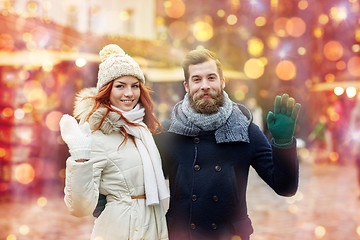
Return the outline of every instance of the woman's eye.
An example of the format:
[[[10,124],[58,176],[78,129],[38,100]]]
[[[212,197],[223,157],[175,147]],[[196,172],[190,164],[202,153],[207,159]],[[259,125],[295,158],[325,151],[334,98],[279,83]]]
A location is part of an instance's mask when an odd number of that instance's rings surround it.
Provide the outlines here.
[[[139,88],[139,85],[133,85],[133,88]]]
[[[125,86],[121,85],[117,85],[116,88],[123,88]]]

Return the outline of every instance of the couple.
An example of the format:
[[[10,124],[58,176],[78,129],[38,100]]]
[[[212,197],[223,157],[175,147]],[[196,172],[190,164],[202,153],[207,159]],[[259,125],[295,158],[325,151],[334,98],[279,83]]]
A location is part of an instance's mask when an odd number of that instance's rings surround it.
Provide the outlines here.
[[[95,222],[91,239],[108,240],[136,239],[157,240],[161,239],[180,240],[231,239],[235,237],[245,240],[250,238],[253,229],[247,213],[246,200],[246,189],[250,165],[254,168],[260,177],[279,195],[288,196],[295,194],[298,184],[298,162],[296,150],[296,141],[293,136],[300,105],[286,94],[275,97],[274,112],[268,112],[267,123],[273,138],[270,143],[258,127],[252,121],[252,114],[245,106],[232,102],[224,90],[225,82],[221,64],[214,54],[207,50],[194,50],[187,53],[183,66],[185,78],[184,86],[186,91],[184,99],[175,105],[170,120],[160,124],[153,112],[153,105],[148,89],[144,86],[145,78],[137,63],[118,46],[110,43],[100,51],[101,62],[99,67],[97,87],[82,90],[77,97],[74,112],[75,119],[67,114],[63,116],[60,123],[62,137],[67,144],[71,155],[67,160],[66,173],[65,202],[70,212],[76,216],[91,215],[96,207],[99,215]],[[161,202],[170,196],[170,205],[165,217],[165,211]],[[169,195],[164,176],[169,179],[170,187]],[[100,198],[106,196],[106,200],[99,201],[99,193]],[[163,130],[157,135],[159,129]]]

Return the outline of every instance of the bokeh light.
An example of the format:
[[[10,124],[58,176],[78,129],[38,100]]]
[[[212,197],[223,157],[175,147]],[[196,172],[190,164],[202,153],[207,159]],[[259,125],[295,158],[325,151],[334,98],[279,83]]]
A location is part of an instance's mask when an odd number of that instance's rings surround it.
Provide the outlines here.
[[[46,116],[45,123],[48,128],[53,131],[59,131],[59,123],[61,118],[63,114],[61,112],[57,111],[52,111]]]
[[[327,24],[329,22],[329,18],[328,15],[324,14],[321,14],[318,19],[318,22],[323,25]]]
[[[339,153],[337,152],[332,152],[329,154],[329,158],[331,162],[336,163],[339,159]]]
[[[272,35],[268,37],[267,42],[268,47],[272,49],[276,49],[279,45],[280,41],[278,40],[280,39],[275,36]]]
[[[75,63],[77,67],[81,68],[85,66],[87,63],[87,61],[83,58],[79,58],[77,59],[76,59]]]
[[[264,72],[264,65],[262,61],[256,58],[252,58],[248,60],[247,60],[244,66],[244,71],[247,77],[251,78],[252,79],[256,79],[262,76]]]
[[[238,20],[236,16],[236,15],[231,14],[231,16],[230,14],[227,18],[227,23],[230,25],[235,25],[236,24]]]
[[[307,0],[300,0],[298,3],[298,7],[300,10],[304,10],[307,9],[309,4]]]
[[[205,42],[209,40],[213,37],[213,27],[208,23],[203,21],[199,21],[195,23],[193,27],[193,34],[196,39],[201,42]]]
[[[19,228],[19,233],[22,235],[28,235],[30,231],[30,230],[29,226],[25,225],[21,225]]]
[[[34,180],[35,176],[35,172],[33,168],[30,164],[26,163],[24,163],[17,165],[15,168],[14,176],[16,180],[17,181],[22,184],[28,184],[32,182]]]
[[[326,231],[325,227],[321,226],[317,226],[314,230],[315,237],[318,239],[320,239],[324,237],[326,233]]]
[[[340,71],[345,69],[346,67],[346,63],[344,61],[340,60],[341,61],[337,61],[336,64],[336,69]]]
[[[324,56],[329,60],[332,61],[336,61],[340,59],[343,55],[343,48],[341,43],[337,41],[330,41],[326,43],[323,49]]]
[[[344,7],[332,7],[329,14],[330,18],[336,22],[338,22],[346,19],[348,14],[346,8]]]
[[[17,239],[16,235],[12,234],[11,234],[7,236],[6,240],[17,240]]]
[[[46,197],[39,197],[37,200],[37,205],[41,207],[42,207],[46,206],[48,201]]]
[[[302,18],[296,17],[291,17],[286,23],[286,30],[288,34],[289,35],[293,37],[298,37],[302,36],[305,33],[306,29],[306,25]]]
[[[328,82],[334,82],[335,80],[335,75],[331,73],[329,73],[325,75],[325,81]]]
[[[282,17],[278,18],[274,21],[274,27],[273,25],[274,31],[277,35],[277,36],[282,37],[287,37],[288,35],[286,30],[286,26],[288,21],[288,18]]]
[[[346,89],[346,94],[348,98],[353,98],[357,95],[357,91],[355,87],[351,87],[351,86],[347,88]]]
[[[284,60],[282,61],[281,61],[277,64],[275,72],[279,79],[284,80],[289,80],[293,79],[296,75],[296,67],[294,63],[292,61],[288,60]]]
[[[335,87],[334,89],[334,93],[338,96],[342,95],[345,91],[344,88],[340,87]]]
[[[186,7],[183,1],[181,0],[169,0],[171,1],[166,1],[164,2],[165,10],[166,13],[169,17],[174,18],[179,18],[183,16],[185,12],[186,8]]]
[[[347,67],[348,71],[351,75],[356,77],[360,77],[360,57],[356,56],[354,56],[349,59]]]
[[[265,23],[267,22],[265,17],[261,16],[260,16],[256,18],[255,21],[255,25],[259,27],[261,27],[267,24]]]
[[[261,39],[257,38],[252,38],[248,40],[248,52],[253,56],[258,57],[263,54],[264,44]]]
[[[317,28],[314,28],[313,32],[313,36],[316,38],[321,38],[323,36],[324,32],[325,31],[321,28],[319,27],[315,27]]]

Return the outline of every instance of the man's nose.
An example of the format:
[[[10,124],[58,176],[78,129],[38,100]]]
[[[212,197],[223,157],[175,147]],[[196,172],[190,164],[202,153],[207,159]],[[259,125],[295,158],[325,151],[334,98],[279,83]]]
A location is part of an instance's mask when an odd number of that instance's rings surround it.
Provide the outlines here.
[[[201,90],[206,90],[210,89],[210,87],[209,83],[207,79],[204,79],[201,84]]]

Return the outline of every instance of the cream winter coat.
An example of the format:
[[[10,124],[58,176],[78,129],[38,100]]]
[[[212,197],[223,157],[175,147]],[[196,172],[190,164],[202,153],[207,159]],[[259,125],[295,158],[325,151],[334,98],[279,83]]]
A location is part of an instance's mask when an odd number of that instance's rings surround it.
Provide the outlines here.
[[[67,160],[66,165],[66,171],[65,202],[67,207],[72,214],[79,217],[89,215],[91,215],[97,205],[99,193],[106,195],[107,201],[105,209],[95,221],[94,228],[90,239],[96,240],[121,240],[126,239],[135,240],[142,239],[151,240],[168,239],[165,212],[162,203],[154,206],[146,206],[145,199],[132,199],[131,196],[145,195],[142,160],[133,140],[130,137],[125,143],[121,145],[124,137],[120,129],[117,125],[117,121],[120,116],[114,112],[110,112],[103,123],[99,130],[91,134],[92,144],[91,159],[86,162],[77,162],[70,156]],[[95,87],[81,91],[75,104],[74,116],[83,123],[86,116],[93,107],[94,101],[90,99],[79,101],[85,96],[93,96],[96,92]],[[100,107],[89,119],[90,128],[95,130],[106,110],[104,107]]]

